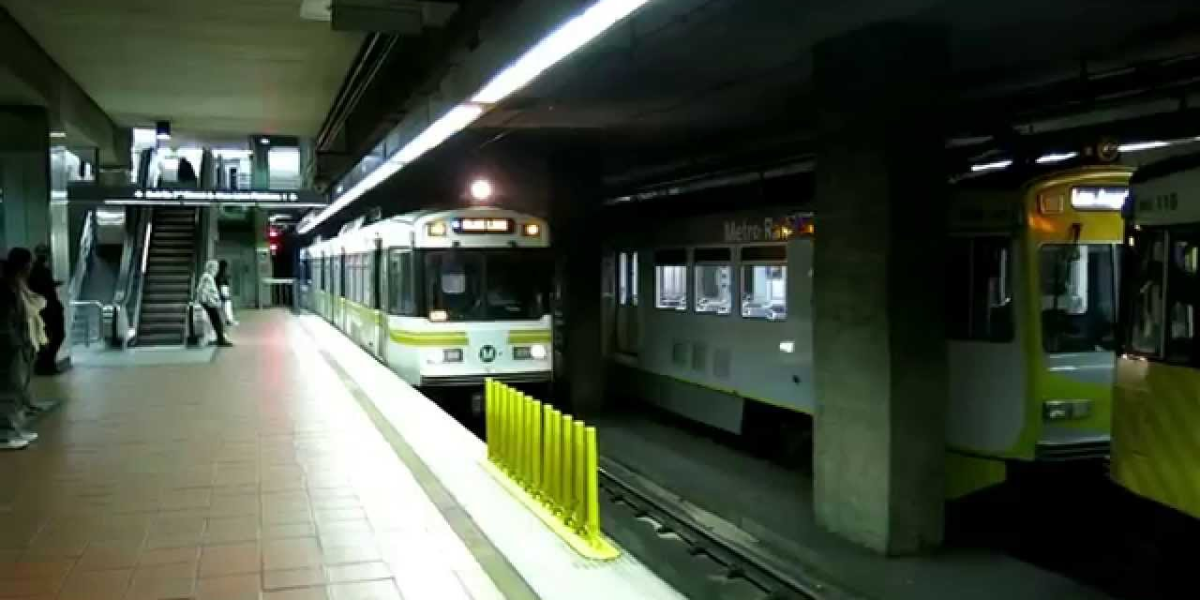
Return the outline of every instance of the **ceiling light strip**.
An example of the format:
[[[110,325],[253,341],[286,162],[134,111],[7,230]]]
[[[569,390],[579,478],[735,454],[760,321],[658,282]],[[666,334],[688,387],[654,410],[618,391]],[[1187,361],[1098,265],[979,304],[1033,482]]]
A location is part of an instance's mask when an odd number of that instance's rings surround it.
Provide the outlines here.
[[[588,8],[561,25],[495,76],[467,102],[461,103],[430,125],[395,154],[382,163],[363,179],[341,193],[327,208],[305,219],[298,227],[299,234],[306,234],[400,170],[474,122],[491,106],[524,87],[545,71],[594,39],[650,0],[599,0]]]

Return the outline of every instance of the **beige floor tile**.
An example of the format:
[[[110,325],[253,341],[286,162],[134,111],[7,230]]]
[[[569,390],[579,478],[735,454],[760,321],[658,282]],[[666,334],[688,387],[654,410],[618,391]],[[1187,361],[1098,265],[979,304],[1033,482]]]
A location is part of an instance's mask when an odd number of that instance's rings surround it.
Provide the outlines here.
[[[313,523],[294,523],[290,524],[281,524],[267,525],[263,527],[262,535],[263,539],[277,539],[307,537],[313,537],[317,534],[316,527]]]
[[[322,562],[327,565],[332,565],[378,561],[383,558],[374,544],[366,545],[358,545],[323,547]]]
[[[314,511],[315,517],[318,524],[353,521],[360,521],[366,519],[366,515],[362,508],[356,506],[351,508],[318,509]]]
[[[194,598],[196,583],[195,579],[167,578],[139,578],[135,576],[124,600],[177,600]]]
[[[192,546],[152,549],[144,550],[139,559],[139,566],[157,566],[175,564],[189,564],[194,565],[198,562],[200,553],[200,546]]]
[[[28,545],[28,556],[55,557],[77,557],[82,555],[90,540],[85,536],[70,534],[50,536],[39,535]]]
[[[206,508],[210,506],[212,493],[210,488],[204,487],[193,488],[166,490],[160,496],[159,509],[164,510],[177,510]]]
[[[263,589],[268,590],[307,587],[324,584],[327,580],[324,570],[320,567],[307,567],[301,569],[279,570],[269,570],[264,572],[263,579]]]
[[[326,566],[326,575],[330,583],[340,583],[379,580],[391,578],[392,574],[390,567],[385,562],[368,562],[362,563]]]
[[[199,580],[196,598],[198,600],[259,600],[261,584],[259,574],[245,574],[203,579]]]
[[[268,509],[264,507],[262,515],[262,523],[265,525],[276,525],[306,523],[313,523],[313,518],[311,512],[307,509],[290,509],[286,510]]]
[[[119,600],[123,598],[130,585],[133,571],[129,569],[119,569],[102,571],[78,571],[71,574],[66,581],[60,593],[60,600]]]
[[[86,550],[77,565],[77,570],[86,571],[133,568],[137,565],[142,546],[140,542],[104,542],[91,544]]]
[[[321,534],[326,535],[342,535],[365,534],[372,533],[373,529],[369,521],[365,519],[355,519],[357,520],[326,522],[319,524],[318,528]]]
[[[389,580],[349,583],[337,584],[330,586],[332,600],[401,600],[401,595],[394,582]]]
[[[239,517],[215,518],[209,519],[203,540],[205,545],[223,544],[237,542],[254,541],[259,538],[259,520],[257,516],[241,516]]]
[[[63,582],[62,578],[55,577],[49,578],[0,580],[0,598],[23,598],[32,596],[47,595],[52,596],[58,592]]]
[[[293,569],[321,565],[321,551],[316,538],[297,538],[265,541],[263,545],[263,564],[265,569],[274,570]]]
[[[0,580],[56,579],[60,581],[65,578],[77,562],[70,558],[54,558],[40,559],[33,557],[25,557],[14,560],[0,562]]]
[[[235,574],[256,573],[261,570],[260,555],[258,542],[239,543],[240,544],[205,546],[202,551],[199,572],[201,578]]]
[[[172,579],[181,580],[194,580],[197,576],[197,569],[195,563],[172,563],[174,564],[154,565],[143,565],[134,570],[133,577],[136,580],[154,579],[163,580],[168,580]]]
[[[240,494],[236,495],[214,494],[207,514],[212,517],[257,516],[260,510],[260,502],[258,494]]]
[[[329,600],[328,589],[322,586],[316,587],[271,591],[265,592],[262,596],[262,600]]]

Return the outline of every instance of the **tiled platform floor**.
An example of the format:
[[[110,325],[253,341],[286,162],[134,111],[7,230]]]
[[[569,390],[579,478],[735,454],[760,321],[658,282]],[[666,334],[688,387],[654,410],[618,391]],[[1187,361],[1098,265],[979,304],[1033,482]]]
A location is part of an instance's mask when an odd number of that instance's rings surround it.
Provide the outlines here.
[[[0,454],[0,598],[270,600],[354,600],[498,598],[502,596],[377,430],[285,312],[248,314],[233,336],[239,346],[219,352],[213,363],[127,368],[81,367],[52,380],[37,381],[41,396],[60,395],[66,402],[36,427],[43,438],[25,451]]]

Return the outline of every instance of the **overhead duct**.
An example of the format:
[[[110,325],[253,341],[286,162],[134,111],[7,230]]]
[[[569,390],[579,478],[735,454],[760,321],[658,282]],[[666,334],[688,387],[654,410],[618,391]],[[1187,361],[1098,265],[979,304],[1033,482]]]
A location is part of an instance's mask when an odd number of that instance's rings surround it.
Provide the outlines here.
[[[334,31],[356,31],[405,35],[417,35],[428,28],[442,27],[459,8],[458,2],[403,0],[326,0],[330,5],[330,19]]]

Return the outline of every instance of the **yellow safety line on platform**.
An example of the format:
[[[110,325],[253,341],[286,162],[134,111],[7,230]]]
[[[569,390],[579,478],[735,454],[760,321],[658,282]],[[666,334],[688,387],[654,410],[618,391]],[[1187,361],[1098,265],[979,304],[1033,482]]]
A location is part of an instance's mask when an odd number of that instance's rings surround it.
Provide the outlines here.
[[[498,381],[488,379],[486,385],[487,471],[583,557],[598,560],[613,560],[621,553],[600,533],[597,436],[595,429]]]

